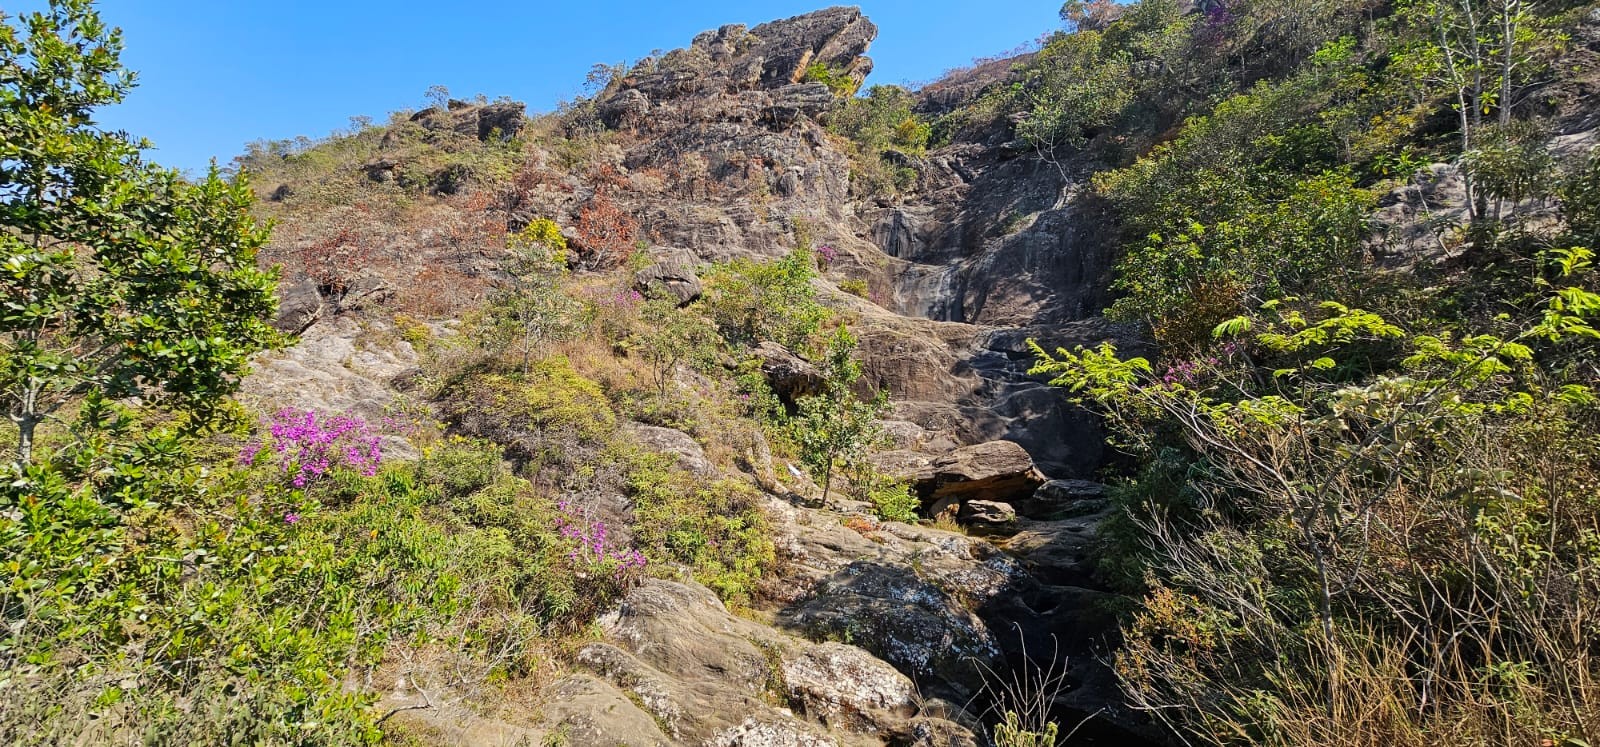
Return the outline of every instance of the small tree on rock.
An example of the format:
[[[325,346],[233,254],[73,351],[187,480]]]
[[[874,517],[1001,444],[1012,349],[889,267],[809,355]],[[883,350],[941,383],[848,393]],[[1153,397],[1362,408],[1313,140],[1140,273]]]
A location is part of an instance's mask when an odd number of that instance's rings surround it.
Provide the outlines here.
[[[860,463],[884,440],[884,433],[878,419],[888,405],[883,392],[871,400],[863,400],[851,389],[862,374],[861,364],[854,357],[858,340],[843,326],[839,326],[829,340],[821,367],[825,383],[820,394],[802,398],[797,403],[798,412],[791,422],[795,442],[801,448],[802,458],[823,481],[823,501],[830,494],[833,475],[838,467]]]

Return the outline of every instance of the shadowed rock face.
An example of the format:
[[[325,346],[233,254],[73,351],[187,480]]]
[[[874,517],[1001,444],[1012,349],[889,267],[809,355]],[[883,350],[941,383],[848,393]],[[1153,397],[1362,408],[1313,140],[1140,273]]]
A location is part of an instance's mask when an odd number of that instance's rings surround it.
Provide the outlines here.
[[[794,246],[796,230],[803,222],[817,244],[830,244],[839,254],[821,287],[826,294],[843,278],[863,279],[880,291],[872,302],[838,293],[835,300],[861,316],[861,344],[871,390],[888,389],[896,417],[928,432],[924,442],[969,444],[1005,439],[1022,445],[1049,477],[1086,477],[1103,463],[1098,423],[1026,372],[1033,359],[1021,340],[1067,326],[1063,341],[1088,344],[1129,338],[1127,329],[1090,320],[1109,302],[1105,281],[1109,257],[1099,236],[1098,208],[1081,195],[1082,175],[996,143],[959,141],[908,164],[920,175],[915,189],[895,201],[867,201],[851,191],[850,164],[821,122],[838,102],[825,86],[800,82],[812,64],[860,81],[872,66],[864,55],[878,30],[855,8],[833,8],[751,28],[727,26],[700,34],[691,45],[637,65],[597,98],[597,108],[607,125],[636,136],[620,155],[620,168],[634,174],[660,174],[666,189],[623,191],[616,196],[656,243],[682,248],[699,261],[780,257]],[[962,87],[935,89],[946,107],[1004,78],[1003,70],[992,67]],[[560,213],[560,206],[539,206],[542,215]]]

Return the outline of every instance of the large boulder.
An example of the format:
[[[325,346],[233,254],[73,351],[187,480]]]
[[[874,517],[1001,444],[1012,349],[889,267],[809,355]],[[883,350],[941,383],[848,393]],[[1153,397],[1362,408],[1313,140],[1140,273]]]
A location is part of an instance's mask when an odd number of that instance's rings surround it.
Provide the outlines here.
[[[575,747],[655,747],[669,743],[653,717],[638,706],[618,689],[596,677],[585,675],[571,675],[555,683],[551,689],[549,702],[544,709],[545,724],[554,732],[564,735],[563,743]]]
[[[279,285],[279,311],[273,325],[280,331],[286,334],[297,335],[305,331],[321,317],[324,307],[324,301],[317,282],[308,277],[296,283]]]
[[[648,579],[628,594],[617,608],[599,619],[607,640],[581,648],[577,659],[612,686],[625,691],[675,744],[838,744],[837,736],[911,734],[915,691],[910,679],[861,648],[838,643],[813,643],[730,614],[713,593],[700,585]],[[772,704],[781,702],[799,709],[803,715]]]
[[[860,83],[872,69],[871,61],[863,56],[877,35],[877,27],[855,7],[834,7],[757,26],[749,32],[759,42],[753,47],[751,56],[762,60],[761,83],[775,87],[800,81],[809,67],[816,64],[825,65],[832,73],[847,75]]]
[[[1014,502],[1018,513],[1032,519],[1061,519],[1096,513],[1107,507],[1106,485],[1094,481],[1075,479],[1060,479],[1049,481],[1039,487],[1031,496]]]
[[[933,457],[907,450],[882,452],[872,458],[878,470],[892,477],[911,483],[927,504],[962,504],[975,500],[1003,502],[1030,497],[1045,480],[1026,451],[1017,443],[1006,441],[994,441],[956,448],[942,455]]]
[[[930,466],[931,477],[919,482],[918,488],[932,500],[948,497],[1004,501],[1013,497],[1030,495],[1046,480],[1035,467],[1031,456],[1017,443],[1006,441],[996,441],[959,448],[933,460]]]
[[[501,101],[489,104],[476,104],[452,99],[445,108],[433,107],[424,109],[411,116],[411,120],[428,130],[448,131],[487,142],[492,139],[509,140],[517,136],[526,124],[525,103],[509,101]]]
[[[702,286],[692,262],[679,259],[669,259],[652,264],[634,274],[634,288],[649,298],[669,298],[674,300],[681,308],[699,298],[702,293]]]
[[[1012,528],[1016,523],[1018,518],[1016,509],[1008,503],[980,500],[971,500],[961,507],[959,516],[964,523],[975,530],[986,532],[1000,532]]]
[[[633,440],[655,452],[673,456],[678,467],[699,477],[714,478],[718,473],[716,467],[710,462],[701,446],[692,436],[676,429],[633,423],[623,425],[622,431]]]
[[[763,341],[751,352],[757,360],[770,388],[784,400],[792,403],[798,398],[811,395],[821,391],[824,381],[821,371],[814,365],[781,345],[770,341]]]
[[[830,725],[865,731],[888,730],[916,713],[915,688],[911,680],[888,664],[859,648],[838,643],[823,643],[785,661],[781,669],[790,700],[807,714]]]

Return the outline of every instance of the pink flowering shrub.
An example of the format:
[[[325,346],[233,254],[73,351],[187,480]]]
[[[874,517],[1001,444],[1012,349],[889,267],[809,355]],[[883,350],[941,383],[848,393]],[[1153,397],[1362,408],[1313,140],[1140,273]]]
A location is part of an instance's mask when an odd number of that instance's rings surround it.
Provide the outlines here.
[[[638,569],[642,569],[647,563],[645,556],[637,549],[617,541],[614,536],[609,536],[607,526],[604,521],[590,519],[586,513],[575,508],[567,501],[560,501],[557,505],[559,512],[555,520],[558,534],[572,545],[567,557],[581,570],[609,574],[618,579],[622,579]]]
[[[360,418],[342,415],[320,416],[313,410],[286,409],[275,414],[268,422],[268,437],[248,444],[242,449],[239,458],[241,464],[252,465],[266,451],[295,488],[303,488],[337,467],[349,468],[369,477],[376,474],[381,461],[380,437]]]

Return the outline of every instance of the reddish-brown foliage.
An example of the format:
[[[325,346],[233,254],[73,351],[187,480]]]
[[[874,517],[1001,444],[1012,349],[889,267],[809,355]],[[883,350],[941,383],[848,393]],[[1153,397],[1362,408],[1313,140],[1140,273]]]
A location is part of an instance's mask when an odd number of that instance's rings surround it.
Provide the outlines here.
[[[580,266],[589,270],[599,270],[615,268],[625,263],[635,250],[639,232],[638,222],[620,208],[610,196],[602,191],[598,191],[579,211],[574,231],[576,235],[573,244]]]
[[[325,295],[337,296],[343,294],[363,271],[371,266],[375,253],[374,242],[356,226],[346,224],[340,227],[331,234],[314,238],[305,246],[291,252],[287,264],[291,275],[298,273],[314,280]],[[368,210],[363,204],[356,208],[364,216]]]

